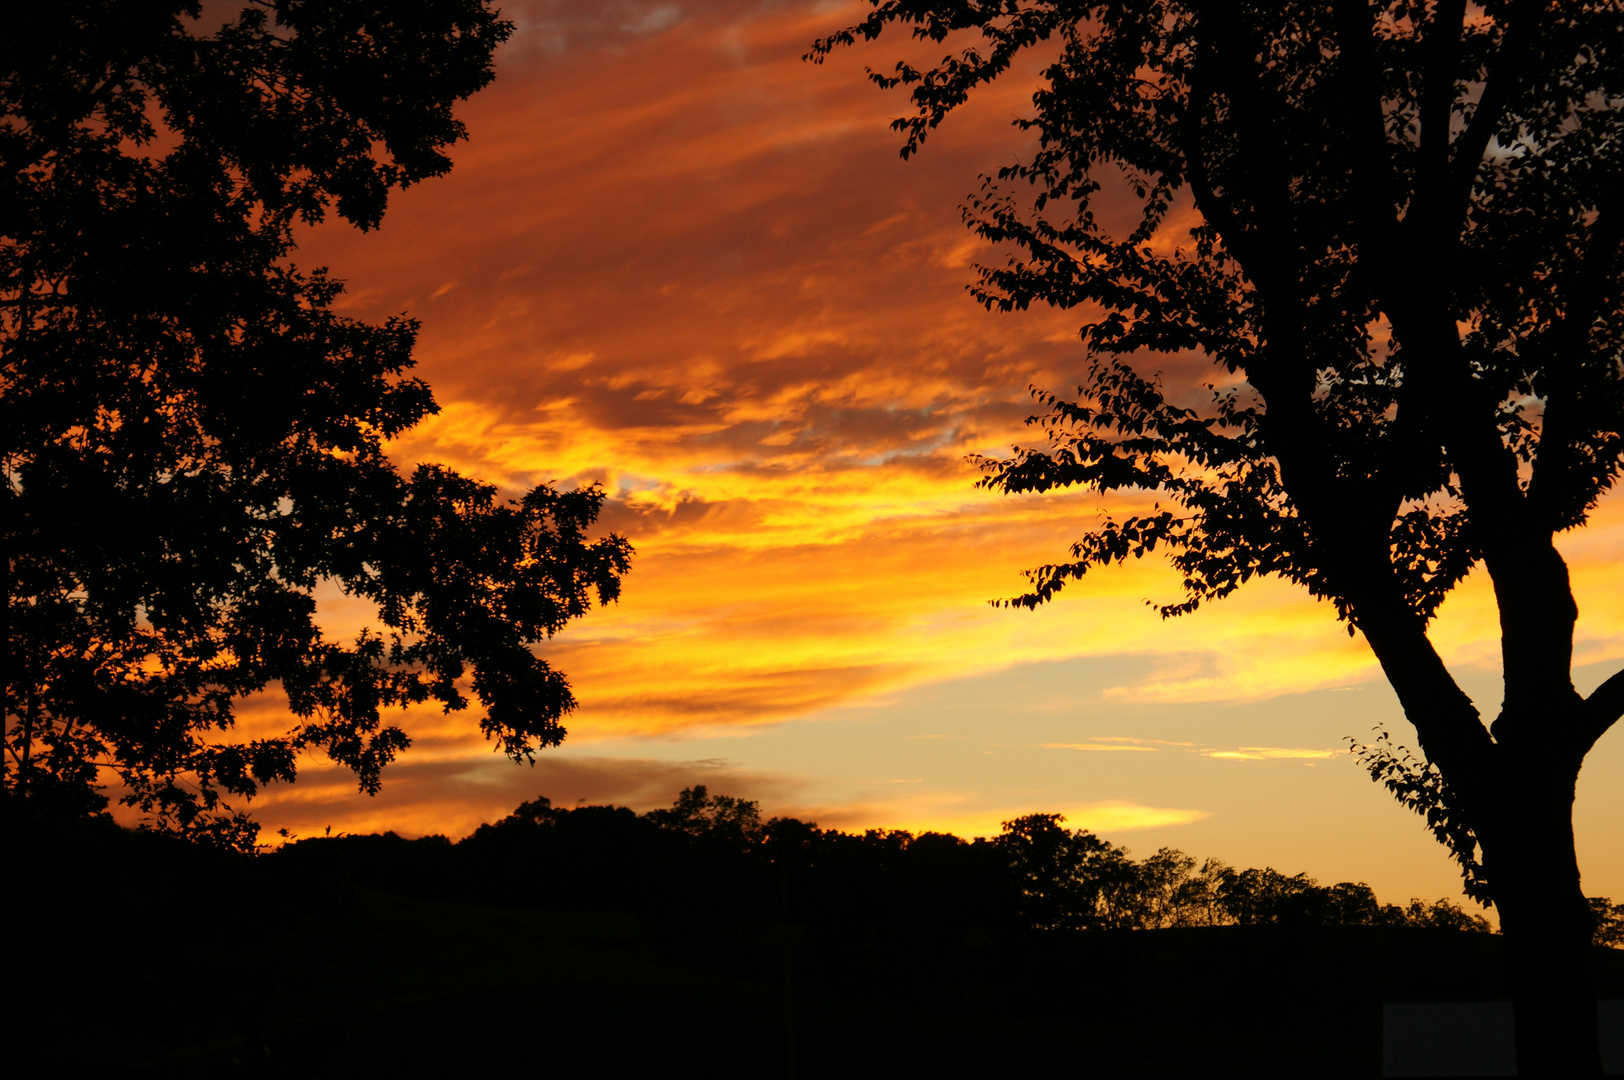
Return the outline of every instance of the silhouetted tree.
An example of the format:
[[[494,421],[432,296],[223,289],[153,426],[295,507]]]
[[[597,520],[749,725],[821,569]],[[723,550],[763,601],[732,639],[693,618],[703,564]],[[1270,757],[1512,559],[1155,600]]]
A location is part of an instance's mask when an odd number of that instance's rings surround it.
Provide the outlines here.
[[[1482,916],[1466,912],[1458,905],[1446,899],[1440,899],[1431,903],[1413,898],[1407,906],[1385,905],[1377,915],[1375,921],[1380,924],[1464,932],[1487,932],[1490,927]]]
[[[1600,1071],[1587,951],[1594,920],[1581,890],[1570,819],[1577,775],[1587,751],[1624,711],[1624,672],[1582,699],[1570,677],[1576,605],[1554,535],[1579,526],[1617,478],[1624,449],[1624,325],[1620,273],[1624,179],[1624,9],[1610,0],[1433,0],[1127,0],[876,0],[867,19],[814,45],[814,58],[899,23],[931,43],[960,32],[981,42],[925,70],[903,63],[875,82],[910,87],[917,114],[897,121],[908,155],[966,97],[1037,46],[1050,49],[1031,118],[1017,121],[1039,141],[1033,158],[1001,169],[965,211],[981,236],[1016,249],[1006,266],[984,268],[976,295],[991,308],[1098,305],[1083,333],[1092,360],[1077,402],[1041,393],[1048,446],[985,462],[987,485],[1012,494],[1069,486],[1155,493],[1154,510],[1106,522],[1073,545],[1070,560],[1030,571],[1031,592],[1010,602],[1034,608],[1094,568],[1163,550],[1184,577],[1184,599],[1160,606],[1163,617],[1186,613],[1258,576],[1278,575],[1327,600],[1375,652],[1474,851],[1455,850],[1499,910],[1515,987],[1520,1065],[1525,1075],[1593,1075]],[[1501,615],[1505,700],[1491,727],[1443,665],[1426,631],[1444,596],[1479,563],[1491,576]],[[1202,353],[1218,367],[1209,401],[1163,388],[1136,356]],[[1139,200],[1138,221],[1117,236],[1094,207],[1105,183]],[[1030,184],[1029,201],[1000,185]]]
[[[1061,825],[1063,814],[1032,814],[1003,823],[1003,833],[994,841],[1007,860],[1018,892],[1021,916],[1028,925],[1044,930],[1128,928],[1138,924],[1135,867],[1125,851],[1085,830],[1067,830]]]
[[[1226,875],[1221,891],[1222,904],[1229,915],[1239,925],[1253,925],[1278,922],[1315,921],[1310,914],[1315,881],[1302,873],[1287,877],[1270,867],[1253,868]]]
[[[426,384],[408,376],[417,324],[403,317],[372,326],[333,311],[342,286],[322,269],[305,274],[288,263],[295,227],[335,213],[364,230],[380,222],[390,190],[447,172],[446,148],[465,134],[451,107],[491,81],[493,50],[512,30],[487,1],[252,0],[222,24],[191,1],[66,0],[11,9],[0,46],[0,418],[5,484],[0,512],[5,572],[5,787],[11,795],[81,813],[106,805],[96,780],[112,777],[154,825],[234,847],[251,846],[256,826],[221,800],[294,775],[299,752],[315,748],[355,771],[363,791],[377,791],[381,769],[410,741],[380,711],[430,699],[458,711],[470,692],[485,706],[479,727],[515,760],[560,741],[573,700],[567,681],[532,650],[588,607],[615,599],[631,548],[620,538],[588,539],[603,493],[538,486],[515,502],[437,465],[400,475],[383,445],[437,409]],[[315,591],[325,581],[376,605],[379,627],[346,644],[328,640],[317,625]],[[236,699],[276,684],[295,718],[285,735],[231,740]]]
[[[1186,924],[1181,911],[1191,890],[1188,886],[1196,871],[1195,859],[1176,849],[1164,847],[1138,864],[1135,877],[1136,911],[1135,924],[1146,928],[1160,928]]]
[[[727,796],[711,796],[703,784],[682,790],[671,808],[651,811],[645,816],[660,827],[681,832],[739,851],[747,850],[763,838],[758,802]]]
[[[1207,858],[1201,862],[1200,867],[1179,883],[1174,897],[1176,925],[1199,926],[1219,925],[1227,920],[1222,904],[1222,885],[1233,869],[1217,858]]]
[[[1368,884],[1343,882],[1332,886],[1325,890],[1326,898],[1325,906],[1329,909],[1331,921],[1339,925],[1370,925],[1378,920],[1379,908],[1374,892]],[[1472,929],[1487,930],[1486,920],[1479,918],[1481,926],[1474,925]]]
[[[679,839],[626,807],[599,805],[553,808],[544,797],[523,804],[505,820],[481,827],[458,844],[462,885],[483,901],[547,910],[652,911],[668,907],[671,896],[682,890],[677,878],[690,862],[677,849]]]

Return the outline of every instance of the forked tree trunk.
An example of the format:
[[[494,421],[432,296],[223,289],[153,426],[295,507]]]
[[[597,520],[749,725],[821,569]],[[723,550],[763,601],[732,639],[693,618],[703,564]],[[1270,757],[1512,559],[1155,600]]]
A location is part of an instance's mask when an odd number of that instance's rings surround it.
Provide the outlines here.
[[[1512,813],[1481,834],[1485,869],[1500,917],[1515,1015],[1518,1070],[1523,1077],[1586,1077],[1602,1075],[1598,1044],[1597,1004],[1592,956],[1593,918],[1582,890],[1572,830],[1572,803],[1577,776],[1523,774],[1518,789],[1502,802]]]

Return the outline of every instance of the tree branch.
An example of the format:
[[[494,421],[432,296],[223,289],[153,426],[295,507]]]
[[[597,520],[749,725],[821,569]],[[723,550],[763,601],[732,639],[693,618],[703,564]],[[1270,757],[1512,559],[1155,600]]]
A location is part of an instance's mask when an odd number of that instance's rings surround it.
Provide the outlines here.
[[[1437,264],[1446,253],[1457,202],[1451,196],[1450,137],[1462,28],[1467,0],[1442,0],[1427,24],[1422,47],[1426,59],[1419,108],[1420,129],[1415,198],[1417,204],[1405,218],[1412,247],[1430,254],[1436,260],[1433,274],[1454,274],[1455,267]]]
[[[1616,269],[1624,243],[1624,202],[1617,194],[1600,207],[1589,229],[1589,242],[1581,259],[1571,272],[1573,303],[1559,316],[1552,336],[1557,343],[1545,359],[1546,400],[1539,441],[1529,483],[1529,500],[1542,522],[1555,531],[1575,524],[1563,512],[1574,513],[1569,485],[1575,460],[1572,443],[1579,428],[1581,378],[1572,377],[1583,367],[1591,327],[1601,315],[1609,283],[1616,287]]]
[[[1589,738],[1583,747],[1584,753],[1624,715],[1624,670],[1620,670],[1606,680],[1584,700],[1582,708],[1584,733]]]
[[[1398,284],[1400,293],[1407,287],[1410,276],[1408,261],[1399,257],[1397,208],[1382,100],[1372,46],[1373,22],[1369,0],[1339,0],[1336,6],[1336,32],[1338,48],[1345,58],[1344,78],[1349,82],[1348,104],[1349,166],[1354,173],[1353,217],[1361,250],[1361,264],[1368,257],[1381,265],[1370,275],[1372,280],[1388,279]]]
[[[1420,104],[1420,148],[1424,170],[1448,173],[1451,122],[1462,26],[1465,16],[1466,0],[1441,0],[1428,23],[1423,44],[1427,58]]]
[[[1534,31],[1529,24],[1537,24],[1537,16],[1517,18],[1528,3],[1508,5],[1508,13],[1513,14],[1502,34],[1499,55],[1485,82],[1477,107],[1463,132],[1455,141],[1451,163],[1450,198],[1453,205],[1460,206],[1469,198],[1471,187],[1489,144],[1514,95],[1523,65],[1530,50]]]
[[[1417,733],[1428,759],[1439,767],[1446,779],[1469,803],[1476,799],[1488,777],[1488,766],[1497,748],[1474,703],[1454,679],[1433,646],[1417,616],[1390,587],[1391,567],[1384,560],[1378,572],[1387,580],[1371,580],[1371,573],[1361,574],[1355,604],[1358,623]]]
[[[1420,319],[1412,316],[1421,309],[1416,245],[1405,244],[1398,210],[1403,199],[1396,187],[1377,62],[1373,46],[1374,22],[1369,0],[1338,0],[1335,8],[1337,45],[1342,57],[1341,77],[1346,83],[1346,165],[1351,181],[1346,196],[1348,215],[1359,250],[1357,279],[1368,283],[1375,307],[1391,321],[1396,334]],[[1388,491],[1395,509],[1403,500],[1403,478],[1411,461],[1435,451],[1443,441],[1436,429],[1436,413],[1420,379],[1411,374],[1420,366],[1406,363],[1406,377],[1398,390],[1388,444],[1370,464],[1371,483]],[[1441,138],[1446,161],[1450,96],[1435,90],[1441,77],[1429,73],[1423,91],[1434,91],[1444,98],[1442,121],[1432,120],[1422,134],[1427,142]],[[1429,253],[1436,244],[1422,245]]]

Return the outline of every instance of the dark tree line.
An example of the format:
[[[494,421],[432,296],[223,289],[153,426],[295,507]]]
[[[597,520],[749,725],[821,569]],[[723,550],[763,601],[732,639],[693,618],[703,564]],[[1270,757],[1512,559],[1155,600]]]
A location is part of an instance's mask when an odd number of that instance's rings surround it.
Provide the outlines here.
[[[1381,909],[1361,886],[1321,889],[1302,875],[1181,867],[1180,855],[1100,860],[1110,850],[1042,815],[1024,824],[1068,856],[1034,861],[1024,841],[830,830],[787,819],[763,821],[753,805],[690,790],[678,806],[646,815],[607,805],[563,810],[537,800],[461,842],[374,835],[307,839],[252,857],[94,818],[24,821],[22,812],[0,816],[7,863],[17,881],[4,902],[32,1010],[19,1058],[37,1072],[108,1072],[121,1075],[345,1075],[416,1057],[451,1058],[466,1039],[530,1069],[604,1040],[741,1047],[726,1075],[771,1073],[782,1047],[787,982],[793,986],[796,1042],[808,1075],[912,1075],[922,1060],[941,1076],[1046,1075],[1088,1064],[1097,1075],[1184,1075],[1180,1061],[1215,1075],[1302,1075],[1290,1068],[1329,1052],[1377,1060],[1381,1000],[1414,994],[1416,972],[1453,972],[1429,988],[1443,997],[1505,994],[1502,938],[1453,930],[1464,914],[1450,904]],[[1116,929],[1075,898],[1106,868],[1117,923],[1162,929]],[[1596,953],[1608,990],[1624,987],[1624,952]],[[1165,1045],[1152,1066],[1119,1043],[1142,1044],[1147,1022]],[[896,1070],[817,1068],[850,1055],[897,1064]],[[1166,902],[1181,880],[1204,877],[1184,911]],[[1057,911],[1092,929],[1033,929]],[[1141,885],[1123,888],[1124,865],[1140,868]]]
[[[1165,847],[1142,859],[1085,830],[1067,830],[1059,814],[1034,814],[1006,822],[1000,836],[969,841],[949,834],[878,829],[852,834],[789,818],[761,819],[757,803],[710,793],[702,786],[684,790],[671,808],[640,814],[622,806],[557,807],[540,797],[455,843],[436,835],[409,841],[393,834],[296,839],[268,857],[380,888],[442,900],[559,910],[627,911],[698,920],[711,927],[789,916],[790,921],[853,927],[958,926],[988,932],[1127,930],[1209,926],[1387,926],[1487,932],[1490,924],[1447,900],[1383,905],[1362,881],[1322,886],[1305,874],[1286,875],[1270,867],[1240,869]]]

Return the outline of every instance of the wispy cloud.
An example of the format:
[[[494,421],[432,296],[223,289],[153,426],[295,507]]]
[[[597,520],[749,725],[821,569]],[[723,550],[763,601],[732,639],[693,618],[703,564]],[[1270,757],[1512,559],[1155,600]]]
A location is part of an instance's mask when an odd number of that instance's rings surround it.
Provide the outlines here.
[[[1201,750],[1202,755],[1211,758],[1230,760],[1316,759],[1328,759],[1349,753],[1346,749],[1287,748],[1265,747],[1242,747],[1234,750]]]
[[[1090,741],[1112,743],[1151,744],[1163,746],[1190,747],[1196,745],[1192,742],[1158,739],[1149,739],[1125,736],[1093,736]]]
[[[1037,744],[1040,748],[1091,751],[1130,751],[1157,752],[1157,748],[1153,746],[1128,744],[1120,743],[1088,742],[1086,743],[1047,743]]]

